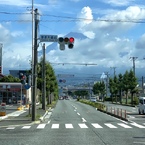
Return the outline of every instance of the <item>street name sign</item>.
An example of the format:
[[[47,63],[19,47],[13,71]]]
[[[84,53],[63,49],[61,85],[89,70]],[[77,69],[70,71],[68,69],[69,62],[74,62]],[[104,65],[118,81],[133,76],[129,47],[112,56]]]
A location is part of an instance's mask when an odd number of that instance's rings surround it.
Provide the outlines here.
[[[40,35],[40,42],[57,42],[58,40],[58,36],[56,35]]]

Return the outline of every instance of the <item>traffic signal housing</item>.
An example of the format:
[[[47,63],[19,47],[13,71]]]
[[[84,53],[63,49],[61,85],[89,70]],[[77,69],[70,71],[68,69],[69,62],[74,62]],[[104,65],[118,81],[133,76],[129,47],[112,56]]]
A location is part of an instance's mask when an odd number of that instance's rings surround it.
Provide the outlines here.
[[[21,72],[20,77],[21,84],[25,85],[26,83],[26,76],[22,73]]]
[[[66,37],[62,38],[64,37],[60,37],[58,38],[58,42],[60,45],[60,50],[64,50],[65,49],[65,45],[68,45],[68,48],[71,49],[74,47],[74,38],[72,37],[68,38],[70,37]]]
[[[72,49],[74,46],[74,39],[75,38],[71,37],[70,36],[68,44],[68,48]]]

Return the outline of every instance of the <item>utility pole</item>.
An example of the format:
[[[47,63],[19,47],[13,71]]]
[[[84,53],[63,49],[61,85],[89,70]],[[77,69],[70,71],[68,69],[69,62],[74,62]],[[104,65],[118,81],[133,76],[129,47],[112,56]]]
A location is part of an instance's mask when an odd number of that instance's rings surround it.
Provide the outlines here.
[[[106,81],[106,98],[108,95],[108,83],[109,73],[107,72],[104,74],[107,76]]]
[[[116,67],[112,67],[110,68],[114,70],[114,78],[116,74]]]
[[[35,27],[34,32],[34,53],[33,60],[34,58],[33,63],[33,72],[34,74],[32,76],[33,83],[31,84],[33,84],[32,89],[32,94],[33,92],[32,97],[32,121],[35,121],[36,117],[36,103],[37,87],[37,54],[38,42],[37,44],[38,36],[38,28],[39,18],[38,9],[35,9],[34,12],[34,17],[35,15],[34,21],[35,19],[34,29]]]
[[[133,62],[133,70],[135,76],[135,60],[139,57],[130,57],[130,58]]]
[[[142,91],[144,95],[144,77],[142,75]]]
[[[46,70],[45,65],[45,42],[42,47],[43,49],[43,58],[42,69],[42,73],[43,85],[42,90],[43,88],[42,101],[42,109],[45,110],[46,108],[46,73],[45,68]]]

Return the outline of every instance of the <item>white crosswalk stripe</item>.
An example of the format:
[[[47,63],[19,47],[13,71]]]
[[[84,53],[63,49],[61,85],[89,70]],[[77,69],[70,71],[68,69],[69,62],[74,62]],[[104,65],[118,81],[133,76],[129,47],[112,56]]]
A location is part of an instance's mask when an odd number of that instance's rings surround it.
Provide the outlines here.
[[[65,127],[68,128],[73,128],[73,125],[71,124],[65,124]]]
[[[118,128],[110,123],[106,123],[104,124],[110,128]]]
[[[30,129],[32,127],[30,126],[23,126],[22,129]]]
[[[45,128],[46,124],[39,124],[37,127],[37,129],[41,129]]]
[[[90,125],[88,124],[86,126],[86,123],[79,123],[77,124],[79,128],[84,129],[82,128],[86,128],[86,129],[90,127],[92,127],[90,126],[91,124],[93,128],[94,127],[95,129],[99,129],[100,127],[100,129],[108,127],[109,128],[114,129],[119,128],[121,127],[126,129],[131,128],[143,128],[143,129],[145,128],[145,124],[143,122],[141,126],[141,124],[138,124],[134,122],[132,123],[127,123],[129,124],[122,123],[118,123],[114,125],[113,123],[100,123],[102,124],[95,123],[91,123]],[[9,126],[5,129],[10,130],[12,130],[18,128],[24,129],[26,130],[31,128],[36,129],[43,129],[47,126],[50,126],[51,129],[59,129],[61,125],[62,126],[63,126],[67,129],[73,129],[77,127],[75,126],[74,125],[70,123],[62,124],[49,124],[51,123],[47,124],[42,123],[36,126],[35,124],[32,128],[32,125],[28,125],[17,127],[19,126]]]
[[[132,127],[127,125],[123,123],[118,123],[118,125],[122,126],[124,128],[132,128]]]
[[[97,123],[92,123],[92,125],[96,128],[104,128],[101,126]]]
[[[8,129],[15,129],[15,127],[7,127],[9,128],[5,128]]]
[[[81,127],[79,128],[89,128],[85,125],[87,124],[77,124]]]
[[[58,129],[59,128],[59,124],[52,124],[52,127],[50,128],[54,129]]]
[[[140,125],[136,123],[130,123],[130,124],[139,128],[145,128],[145,126]]]

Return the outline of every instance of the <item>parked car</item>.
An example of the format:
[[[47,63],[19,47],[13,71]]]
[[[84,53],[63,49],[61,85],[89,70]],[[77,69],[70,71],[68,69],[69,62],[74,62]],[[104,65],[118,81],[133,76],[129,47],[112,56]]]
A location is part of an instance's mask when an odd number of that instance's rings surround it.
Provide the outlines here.
[[[91,97],[90,100],[92,102],[97,102],[97,101],[96,97]]]
[[[139,101],[138,110],[139,114],[145,114],[145,97],[139,97]]]
[[[64,98],[65,97],[61,96],[60,95],[59,100],[64,100]]]

